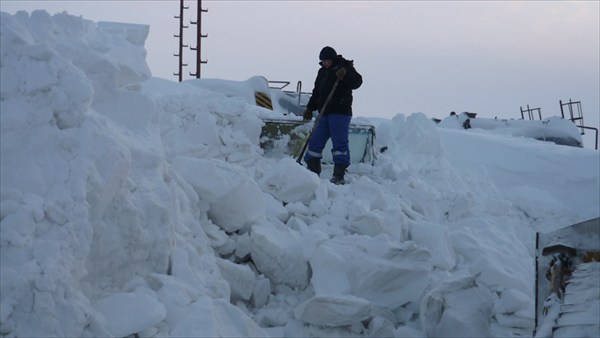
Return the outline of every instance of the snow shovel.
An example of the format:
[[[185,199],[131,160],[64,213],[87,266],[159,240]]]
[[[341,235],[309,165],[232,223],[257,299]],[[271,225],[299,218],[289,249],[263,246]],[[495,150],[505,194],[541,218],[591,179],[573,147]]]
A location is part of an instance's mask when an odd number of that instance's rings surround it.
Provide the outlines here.
[[[335,91],[340,80],[339,78],[336,78],[336,81],[335,81],[331,91],[327,97],[324,103],[322,108],[320,109],[319,114],[316,119],[314,123],[313,127],[305,142],[299,155],[297,159],[297,163],[301,164],[302,159],[307,148],[310,140],[316,129],[321,118],[325,111],[327,106],[331,99]]]

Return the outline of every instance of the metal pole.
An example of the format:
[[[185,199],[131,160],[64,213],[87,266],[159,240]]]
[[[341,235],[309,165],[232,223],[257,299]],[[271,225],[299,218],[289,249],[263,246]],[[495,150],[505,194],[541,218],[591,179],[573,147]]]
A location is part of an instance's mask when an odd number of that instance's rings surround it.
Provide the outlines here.
[[[202,5],[202,0],[198,0],[197,3],[197,28],[196,61],[196,78],[200,78],[201,74],[201,27]]]
[[[535,301],[535,308],[534,325],[533,336],[535,336],[538,324],[539,306],[539,279],[538,280],[539,268],[539,232],[536,232],[535,241],[535,251],[536,249],[535,258],[535,283],[534,287],[535,293],[534,297]]]
[[[581,105],[581,101],[577,101],[576,103],[578,112],[578,116],[580,119],[580,126],[584,126],[584,122],[582,110]],[[585,134],[585,130],[583,128],[581,131],[581,135],[583,135]]]
[[[569,99],[569,109],[571,120],[572,121],[574,122],[575,121],[574,118],[572,106],[572,101],[573,100]]]
[[[524,111],[522,106],[520,106],[520,109],[522,120],[524,120]]]
[[[297,106],[297,114],[300,115],[301,113],[300,109],[301,103],[301,94],[302,82],[300,81],[298,81],[297,86],[298,101]]]
[[[179,30],[179,48],[178,57],[179,55],[178,78],[179,82],[183,81],[182,80],[183,58],[183,32],[184,26],[183,22],[184,18],[184,0],[180,0],[180,12],[179,17],[180,21]]]
[[[195,76],[197,78],[201,78],[201,65],[207,63],[207,61],[203,61],[201,57],[201,39],[209,36],[207,35],[202,35],[202,24],[201,26],[202,18],[202,12],[208,12],[208,9],[202,9],[202,0],[197,0],[197,18],[196,22],[191,21],[190,24],[197,24],[196,43],[196,47],[190,47],[190,49],[196,51],[196,73],[190,73],[191,76]]]
[[[563,119],[565,118],[564,113],[562,100],[559,100],[560,107],[561,111],[561,114]]]
[[[183,48],[188,46],[183,43],[183,29],[188,27],[183,24],[184,16],[184,10],[188,8],[184,6],[184,0],[180,0],[180,6],[179,15],[174,17],[179,19],[179,34],[175,34],[174,37],[178,38],[179,42],[178,53],[173,55],[178,57],[178,73],[174,73],[178,78],[179,82],[183,81],[182,80],[182,74],[183,67],[188,65],[183,63]]]

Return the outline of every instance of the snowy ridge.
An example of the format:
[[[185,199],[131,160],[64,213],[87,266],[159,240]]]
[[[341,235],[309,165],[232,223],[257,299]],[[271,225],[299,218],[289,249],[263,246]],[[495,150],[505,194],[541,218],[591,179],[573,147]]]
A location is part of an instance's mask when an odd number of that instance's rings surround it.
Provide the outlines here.
[[[440,129],[423,114],[403,115],[378,123],[378,141],[390,148],[372,165],[351,165],[348,186],[334,186],[328,182],[329,165],[320,179],[286,156],[265,157],[258,143],[265,110],[210,89],[152,78],[145,62],[143,45],[148,27],[136,25],[98,24],[63,13],[50,17],[45,11],[12,15],[1,13],[1,193],[0,228],[1,260],[0,333],[4,336],[209,336],[502,336],[529,335],[533,330],[533,235],[540,227],[555,228],[598,216],[598,152],[499,135]]]

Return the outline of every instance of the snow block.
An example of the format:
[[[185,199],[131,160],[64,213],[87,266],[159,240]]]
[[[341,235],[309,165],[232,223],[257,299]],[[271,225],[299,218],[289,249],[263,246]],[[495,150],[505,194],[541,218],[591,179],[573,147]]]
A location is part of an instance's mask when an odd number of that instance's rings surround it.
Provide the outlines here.
[[[210,204],[209,215],[213,222],[228,232],[233,232],[265,216],[266,210],[263,194],[258,186],[251,177],[249,177],[241,167],[219,161],[179,156],[171,161],[174,168],[196,191],[201,199],[207,200]]]
[[[391,141],[398,149],[388,149],[396,153],[400,152],[406,155],[413,155],[417,154],[430,155],[438,157],[444,153],[439,134],[433,121],[422,113],[416,113],[406,117],[401,114],[395,116],[392,120],[390,134]]]
[[[93,307],[103,315],[106,320],[106,328],[113,336],[120,337],[125,337],[149,328],[161,322],[166,316],[166,308],[156,299],[144,294],[124,293],[117,293],[100,300]]]
[[[234,189],[226,194],[210,205],[210,209],[208,213],[213,222],[221,227],[228,232],[233,232],[242,228],[246,225],[257,221],[265,216],[265,206],[262,194],[255,182],[250,180],[244,182]]]
[[[371,320],[368,325],[367,329],[370,337],[395,337],[395,328],[393,322],[392,322],[380,317],[376,317]]]
[[[274,222],[272,225],[259,225],[253,227],[251,237],[252,241],[251,248],[251,256],[258,270],[277,283],[283,283],[294,288],[304,288],[308,286],[309,282],[309,266],[307,261],[302,255],[303,240],[299,233],[286,227],[282,224]]]
[[[170,327],[175,327],[186,314],[187,307],[195,300],[199,298],[205,291],[201,285],[197,288],[178,278],[167,275],[154,274],[152,277],[158,283],[162,284],[161,288],[156,292],[160,301],[165,307],[167,311],[167,315],[165,321]]]
[[[242,184],[247,175],[241,168],[218,160],[196,158],[184,156],[178,156],[173,159],[171,164],[175,170],[182,176],[185,181],[191,185],[201,198],[211,203],[215,201],[241,184]]]
[[[268,302],[269,296],[271,293],[271,287],[270,280],[266,278],[260,278],[256,280],[254,291],[252,295],[251,302],[255,308],[264,306]]]
[[[417,223],[412,225],[410,229],[411,238],[413,241],[426,247],[432,252],[432,262],[435,267],[446,270],[451,270],[456,265],[457,261],[456,254],[451,246],[452,242],[447,227],[424,221],[420,221]]]
[[[149,34],[150,26],[138,24],[110,22],[98,22],[97,26],[99,30],[109,33],[110,37],[103,36],[104,41],[109,49],[106,56],[112,56],[111,60],[116,64],[119,70],[117,81],[118,86],[123,86],[140,82],[151,77],[151,71],[146,63],[135,62],[136,60],[145,58],[146,53],[144,46],[146,40]],[[124,40],[130,43],[111,44],[114,40]],[[131,58],[132,54],[137,58]]]
[[[247,265],[236,264],[227,260],[217,258],[216,261],[222,276],[229,284],[231,292],[231,301],[240,300],[249,300],[254,290],[256,281],[254,273]]]
[[[316,190],[320,183],[318,176],[310,172],[290,158],[285,158],[279,162],[261,179],[259,183],[263,190],[268,192],[277,199],[286,203],[301,202],[306,203],[313,199]]]
[[[112,22],[98,22],[97,27],[103,30],[109,32],[115,36],[124,36],[127,41],[136,46],[144,47],[145,42],[149,34],[150,26],[146,25],[126,23]]]
[[[250,254],[251,240],[249,233],[243,233],[243,234],[239,236],[236,238],[235,255],[238,258],[243,258]]]
[[[200,275],[192,266],[190,260],[190,256],[185,248],[175,247],[171,253],[170,258],[172,263],[171,266],[171,274],[175,277],[180,279],[186,282],[190,285],[196,285],[201,282]],[[193,258],[193,252],[192,255]]]
[[[243,116],[233,123],[232,131],[241,131],[247,138],[252,144],[260,144],[260,136],[262,128],[263,123],[260,119],[255,116]]]
[[[266,206],[266,214],[270,216],[274,217],[283,222],[286,222],[289,217],[289,214],[287,210],[283,205],[282,201],[276,200],[270,193],[263,192],[263,194]]]
[[[510,289],[523,290],[523,294],[533,294],[533,283],[531,271],[531,254],[521,240],[510,230],[499,227],[482,218],[470,218],[459,223],[460,227],[454,226],[450,235],[452,246],[458,255],[470,262],[469,267],[469,274],[478,276],[478,282],[488,287],[496,289]],[[528,263],[522,264],[503,264],[508,260],[514,260],[514,257],[519,257]]]
[[[428,337],[425,334],[418,330],[414,328],[407,326],[399,326],[395,331],[395,337],[414,338],[424,338]]]
[[[474,277],[459,277],[453,281],[442,283],[422,299],[420,315],[421,325],[429,337],[457,336],[466,337],[488,337],[492,336],[490,331],[493,306],[495,298],[489,289],[477,283]]]
[[[387,236],[382,235],[374,238],[367,236],[354,235],[338,237],[323,243],[314,253],[309,262],[313,273],[311,282],[317,295],[337,296],[342,295],[352,295],[363,298],[374,304],[394,309],[409,302],[419,300],[428,283],[431,267],[431,254],[426,250],[417,246],[411,242],[399,244],[390,242]]]
[[[370,302],[361,298],[349,295],[340,295],[338,296],[316,296],[299,305],[294,310],[294,316],[298,319],[313,325],[326,326],[344,326],[353,324],[369,318],[371,307]]]
[[[197,102],[192,102],[181,108],[182,112],[162,117],[166,120],[163,124],[164,132],[162,135],[162,141],[165,151],[168,156],[175,156],[179,154],[193,155],[199,157],[207,157],[212,152],[208,149],[215,150],[222,144],[219,135],[222,131],[220,131],[215,117],[211,113],[191,111],[191,106]],[[196,118],[192,121],[186,120],[186,116],[192,115]],[[166,103],[158,102],[162,104],[170,105],[174,102],[163,99]],[[158,106],[165,109],[162,105]]]
[[[498,313],[514,313],[526,308],[531,304],[531,297],[530,297],[515,289],[505,289],[500,295],[499,299],[495,305],[495,311]]]
[[[208,297],[202,297],[188,307],[185,315],[177,325],[170,331],[170,336],[175,337],[269,337],[267,333],[261,328],[241,310],[223,299],[212,299]]]
[[[217,226],[209,222],[202,223],[202,228],[207,236],[209,240],[211,246],[218,252],[224,256],[230,252],[222,252],[221,248],[228,247],[231,240],[227,234],[223,230]]]

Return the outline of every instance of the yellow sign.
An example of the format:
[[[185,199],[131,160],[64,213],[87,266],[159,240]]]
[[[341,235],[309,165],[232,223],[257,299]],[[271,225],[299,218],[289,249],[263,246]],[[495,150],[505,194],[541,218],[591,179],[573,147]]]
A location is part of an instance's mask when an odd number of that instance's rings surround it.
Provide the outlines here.
[[[255,95],[256,104],[261,107],[268,108],[266,109],[273,110],[273,107],[272,102],[270,98],[266,93],[260,92],[256,92]]]

